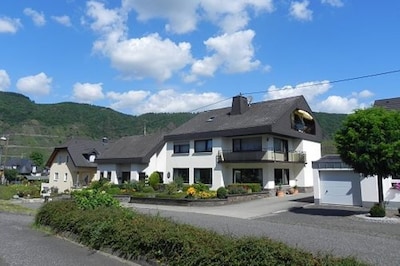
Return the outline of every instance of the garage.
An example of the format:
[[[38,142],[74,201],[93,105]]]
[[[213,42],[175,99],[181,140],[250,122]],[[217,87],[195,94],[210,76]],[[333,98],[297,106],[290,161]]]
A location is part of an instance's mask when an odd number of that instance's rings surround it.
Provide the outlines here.
[[[360,175],[351,171],[336,170],[334,171],[320,170],[320,202],[324,204],[352,205],[358,206],[362,206],[361,190],[360,179]]]
[[[317,161],[312,162],[312,166],[314,173],[314,202],[317,204],[328,204],[362,206],[361,179],[360,175],[354,171],[351,167],[342,161],[339,155],[335,154],[336,155],[325,155]]]

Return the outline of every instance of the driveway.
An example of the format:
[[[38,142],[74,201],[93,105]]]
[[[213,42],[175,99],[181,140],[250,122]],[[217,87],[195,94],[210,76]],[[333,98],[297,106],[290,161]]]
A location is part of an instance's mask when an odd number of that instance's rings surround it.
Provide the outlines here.
[[[175,221],[194,225],[225,234],[239,236],[265,236],[314,253],[331,254],[335,256],[353,256],[372,265],[399,265],[400,259],[400,223],[387,219],[367,219],[366,214],[368,209],[356,207],[328,206],[318,206],[313,204],[312,194],[301,194],[294,196],[289,196],[282,198],[268,198],[224,206],[206,207],[184,207],[137,204],[126,204],[126,206],[135,209],[140,212],[168,217]],[[400,221],[399,217],[394,221]]]

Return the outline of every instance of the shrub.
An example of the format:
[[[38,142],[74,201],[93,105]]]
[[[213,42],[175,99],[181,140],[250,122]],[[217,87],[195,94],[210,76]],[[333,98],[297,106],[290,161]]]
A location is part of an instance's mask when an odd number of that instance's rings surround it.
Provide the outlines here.
[[[171,195],[178,191],[178,186],[174,180],[173,182],[166,184],[165,185],[165,190],[168,195]]]
[[[72,196],[74,200],[80,208],[85,210],[90,209],[94,209],[101,206],[108,207],[112,206],[116,207],[119,206],[119,201],[115,199],[112,195],[104,192],[105,191],[100,191],[89,189],[83,189],[85,190],[76,191],[72,192]]]
[[[111,185],[108,179],[104,178],[100,178],[100,180],[96,181],[92,181],[89,186],[90,189],[97,190],[106,190],[107,187]]]
[[[247,194],[248,192],[249,191],[242,186],[228,186],[228,193],[231,194]]]
[[[262,189],[261,184],[257,183],[236,183],[228,185],[228,190],[231,191],[236,191],[236,189],[237,187],[241,187],[248,193],[256,192],[260,192]],[[243,193],[229,193],[232,194],[245,194]],[[239,192],[242,192],[240,189]]]
[[[160,182],[160,174],[158,172],[154,172],[150,175],[149,180],[149,185],[155,190],[159,189],[158,188],[158,186]]]
[[[184,184],[184,179],[180,176],[176,177],[175,177],[173,181],[177,184],[178,188],[178,190],[183,190]]]
[[[364,265],[351,258],[340,259],[327,256],[320,257],[285,245],[271,240],[265,237],[249,237],[239,238],[218,234],[214,232],[175,222],[170,219],[142,214],[138,214],[124,208],[104,207],[85,210],[79,209],[75,201],[52,201],[42,206],[35,218],[35,224],[48,226],[56,232],[70,232],[76,235],[78,240],[82,243],[96,249],[104,248],[112,251],[126,259],[135,259],[139,258],[148,260],[151,265],[207,265],[349,265]]]
[[[154,193],[154,191],[153,187],[149,186],[144,186],[142,190],[143,193]]]
[[[196,183],[192,185],[195,189],[195,190],[199,192],[202,191],[209,191],[209,186],[200,182]]]
[[[374,204],[373,208],[372,206],[371,208],[369,214],[370,212],[371,217],[385,217],[386,213],[385,208],[379,204]]]
[[[221,199],[225,199],[227,196],[228,192],[226,188],[225,187],[221,187],[217,189],[217,198]]]

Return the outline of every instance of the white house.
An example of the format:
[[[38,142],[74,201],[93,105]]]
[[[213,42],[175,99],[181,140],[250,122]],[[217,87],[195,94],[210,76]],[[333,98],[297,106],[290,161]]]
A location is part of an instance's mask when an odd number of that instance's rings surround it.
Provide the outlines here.
[[[212,189],[238,182],[256,182],[261,184],[263,189],[273,191],[279,184],[286,188],[297,185],[301,191],[313,191],[313,180],[311,162],[321,157],[320,143],[322,134],[320,128],[303,96],[280,99],[250,104],[244,96],[235,96],[231,107],[213,110],[200,113],[192,119],[165,136],[166,146],[166,176],[171,178],[182,177],[186,183],[202,182],[209,185]]]
[[[106,178],[115,184],[121,184],[125,182],[144,180],[146,176],[148,176],[155,171],[159,172],[162,179],[166,168],[165,164],[166,160],[163,136],[163,134],[159,133],[158,134],[146,135],[130,136],[124,137],[114,142],[106,151],[96,158],[97,168],[97,178]]]
[[[365,177],[361,174],[357,173],[349,166],[342,161],[339,155],[327,155],[312,163],[314,170],[314,202],[317,204],[325,204],[348,205],[369,207],[378,202],[378,194],[377,177],[373,176]],[[383,180],[383,189],[384,201],[388,207],[400,207],[400,190],[395,188],[395,184],[400,183],[400,179],[390,177]]]

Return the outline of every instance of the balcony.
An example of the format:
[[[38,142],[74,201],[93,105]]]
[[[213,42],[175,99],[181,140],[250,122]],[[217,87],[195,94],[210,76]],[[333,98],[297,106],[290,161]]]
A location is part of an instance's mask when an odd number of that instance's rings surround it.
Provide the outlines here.
[[[285,153],[279,152],[275,152],[271,150],[265,151],[244,151],[240,152],[224,151],[220,151],[217,156],[217,161],[220,163],[246,162],[280,162],[301,163],[306,163],[306,154],[303,152],[293,151]]]

